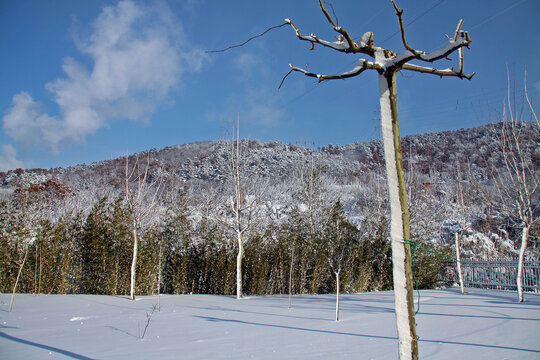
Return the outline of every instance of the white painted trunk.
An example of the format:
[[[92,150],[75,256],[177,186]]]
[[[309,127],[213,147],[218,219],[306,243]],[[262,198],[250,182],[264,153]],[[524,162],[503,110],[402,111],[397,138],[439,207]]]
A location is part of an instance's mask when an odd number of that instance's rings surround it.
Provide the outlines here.
[[[339,321],[339,317],[340,299],[340,271],[336,271],[338,272],[335,272],[336,278],[336,321]]]
[[[392,113],[390,95],[390,91],[387,78],[383,75],[379,75],[380,106],[381,108],[381,124],[384,148],[388,187],[390,203],[391,217],[391,240],[393,271],[393,278],[395,301],[395,307],[397,327],[399,343],[399,360],[412,359],[412,338],[409,326],[409,316],[407,304],[407,294],[405,268],[405,252],[402,214],[399,196],[398,179],[396,164],[395,149],[393,138],[392,121]]]
[[[135,290],[136,272],[136,268],[138,249],[138,240],[137,231],[135,227],[134,226],[133,233],[133,255],[131,269],[130,295],[131,300],[135,300]]]
[[[243,294],[242,293],[242,264],[243,254],[244,248],[243,250],[242,234],[241,232],[237,232],[238,247],[237,264],[237,299],[238,299],[242,298]]]
[[[465,295],[465,289],[464,285],[463,274],[461,266],[460,248],[459,235],[457,231],[455,234],[455,246],[456,250],[457,268],[460,285],[461,291],[462,294]]]
[[[523,226],[522,231],[521,247],[520,248],[518,264],[517,289],[518,291],[518,302],[524,302],[523,285],[523,267],[525,252],[527,245],[530,226]]]
[[[289,276],[289,309],[291,309],[292,305],[292,299],[293,283],[293,279],[294,259],[294,254],[295,256],[294,250],[294,246],[292,252],[291,256],[291,260]]]
[[[162,252],[161,243],[160,245],[159,257],[158,266],[158,282],[157,286],[158,296],[158,312],[160,312],[161,308],[160,299],[161,295],[160,290],[162,279],[162,263],[161,265],[162,259]]]

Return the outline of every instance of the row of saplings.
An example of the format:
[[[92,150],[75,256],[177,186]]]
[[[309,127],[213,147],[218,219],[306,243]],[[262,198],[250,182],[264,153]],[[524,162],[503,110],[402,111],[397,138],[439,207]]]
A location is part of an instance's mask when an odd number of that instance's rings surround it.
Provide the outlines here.
[[[373,216],[358,228],[347,221],[340,204],[336,203],[329,211],[332,216],[314,233],[301,216],[291,216],[288,222],[270,225],[265,229],[248,234],[243,261],[243,292],[250,295],[320,293],[336,292],[336,274],[339,269],[341,292],[360,292],[392,289],[392,266],[387,219],[382,216]],[[34,241],[27,248],[23,242],[4,236],[0,241],[0,288],[3,293],[11,292],[20,269],[21,262],[26,255],[24,268],[18,281],[17,292],[57,294],[94,294],[125,295],[130,293],[130,269],[132,258],[132,239],[129,218],[120,201],[109,201],[105,198],[95,204],[88,216],[77,215],[63,219],[52,225],[46,221],[41,222],[39,231]],[[195,293],[204,294],[236,294],[236,260],[237,250],[233,235],[226,232],[220,224],[206,217],[195,224],[190,221],[184,209],[178,208],[168,212],[163,225],[146,231],[141,242],[137,266],[136,295],[148,295],[160,293],[177,294]],[[419,288],[428,288],[440,285],[446,281],[447,262],[427,252],[417,252],[414,257],[415,279]],[[433,249],[441,252],[445,249]]]

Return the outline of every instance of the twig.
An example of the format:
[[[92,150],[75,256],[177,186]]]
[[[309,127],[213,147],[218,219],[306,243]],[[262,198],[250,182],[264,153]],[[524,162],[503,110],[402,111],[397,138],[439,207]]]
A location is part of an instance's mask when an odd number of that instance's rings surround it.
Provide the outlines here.
[[[333,4],[328,2],[324,1],[324,3],[331,7],[332,13],[333,15],[336,20],[335,23],[336,21],[336,26],[339,26],[339,21],[334,9]]]
[[[146,324],[141,337],[139,338],[143,339],[151,321],[152,316],[155,312],[157,308],[157,306],[158,305],[154,304],[150,313],[146,313],[146,317],[147,319]]]
[[[524,91],[526,99],[533,116],[535,119],[538,125],[540,126],[540,122],[538,117],[533,107],[528,95],[527,86],[527,70],[525,67],[524,86]]]
[[[251,37],[247,40],[240,44],[230,46],[226,48],[219,50],[211,50],[205,52],[207,53],[215,53],[224,52],[231,49],[244,46],[246,44],[252,40],[263,36],[270,31],[274,29],[282,27],[289,24],[286,21],[285,23],[275,26],[273,26],[269,28],[262,33]]]
[[[280,86],[279,84],[278,88],[279,90],[282,86],[285,80],[285,79],[295,70],[291,68],[291,70],[285,75],[280,83]]]

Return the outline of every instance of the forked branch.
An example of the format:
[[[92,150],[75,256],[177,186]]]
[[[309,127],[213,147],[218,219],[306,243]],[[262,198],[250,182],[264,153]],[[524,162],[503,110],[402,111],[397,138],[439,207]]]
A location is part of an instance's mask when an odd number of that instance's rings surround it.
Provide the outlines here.
[[[325,16],[332,26],[335,31],[342,35],[338,39],[342,41],[345,39],[351,52],[362,52],[360,50],[362,46],[360,46],[355,42],[353,40],[349,33],[346,30],[336,24],[333,19],[327,10],[322,0],[319,0],[319,4]],[[364,46],[367,44],[363,44]]]
[[[405,32],[405,27],[403,19],[403,9],[398,8],[395,0],[391,0],[393,5],[399,22],[401,38],[403,45],[408,51],[396,57],[396,64],[404,69],[426,73],[434,74],[440,76],[453,76],[461,78],[472,79],[475,73],[467,75],[464,72],[464,62],[463,47],[469,48],[471,41],[468,32],[461,30],[464,20],[460,20],[453,37],[449,38],[447,45],[442,49],[429,53],[425,51],[416,50],[407,42]],[[447,57],[457,49],[459,53],[459,65],[457,69],[453,68],[441,70],[432,68],[413,65],[411,66],[404,66],[411,60],[415,59],[427,62],[433,62]]]
[[[373,44],[373,33],[369,32],[363,35],[359,41],[355,42],[347,31],[343,28],[337,25],[330,14],[327,10],[322,0],[319,0],[320,7],[326,18],[332,26],[334,30],[340,34],[336,43],[321,39],[314,34],[308,36],[302,35],[298,27],[289,19],[285,19],[285,22],[291,25],[299,39],[310,42],[312,46],[311,49],[313,49],[315,44],[319,44],[323,46],[328,47],[341,52],[348,53],[364,53],[374,58],[377,49]]]

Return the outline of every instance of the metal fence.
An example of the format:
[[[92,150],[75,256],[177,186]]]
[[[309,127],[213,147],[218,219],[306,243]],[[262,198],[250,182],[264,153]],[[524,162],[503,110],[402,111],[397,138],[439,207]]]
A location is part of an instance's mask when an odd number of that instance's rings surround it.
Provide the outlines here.
[[[518,290],[516,285],[518,262],[517,260],[464,260],[461,265],[464,279],[464,286],[490,289],[509,290]],[[532,261],[524,261],[523,287],[523,291],[536,293],[540,292],[540,261],[534,260]],[[455,281],[459,282],[456,263],[454,261],[453,268],[453,276]]]

